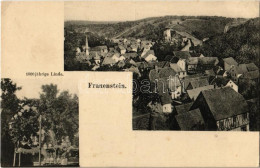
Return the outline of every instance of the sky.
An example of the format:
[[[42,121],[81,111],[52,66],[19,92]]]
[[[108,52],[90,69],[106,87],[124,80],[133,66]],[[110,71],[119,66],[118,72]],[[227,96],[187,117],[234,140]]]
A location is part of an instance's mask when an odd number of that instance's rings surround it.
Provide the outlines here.
[[[195,1],[154,1],[150,2],[144,1],[97,1],[71,2],[65,2],[64,19],[67,20],[77,20],[100,21],[126,21],[137,20],[149,17],[172,15],[201,16],[201,15],[208,16],[214,16],[237,17],[250,18],[259,17],[259,1],[255,0],[243,1],[237,1],[233,0],[225,1],[200,1]]]
[[[56,84],[60,92],[65,90],[69,91],[69,93],[78,95],[78,89],[77,80],[73,80],[62,78],[57,79],[56,77],[54,81],[54,78],[45,78],[42,80],[38,78],[32,79],[21,79],[15,78],[17,79],[12,79],[13,82],[17,84],[18,87],[22,87],[22,89],[16,92],[17,97],[22,99],[22,98],[26,97],[27,98],[39,98],[40,94],[42,91],[41,86],[47,84]]]

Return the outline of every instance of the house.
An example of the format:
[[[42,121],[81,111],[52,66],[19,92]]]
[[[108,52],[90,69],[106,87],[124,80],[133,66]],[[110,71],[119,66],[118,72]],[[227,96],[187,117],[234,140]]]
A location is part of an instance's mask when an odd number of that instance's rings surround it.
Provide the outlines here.
[[[90,51],[100,52],[102,54],[108,53],[108,49],[107,46],[103,45],[105,46],[100,46],[92,47],[91,46]]]
[[[215,88],[218,87],[229,87],[233,88],[237,93],[238,91],[238,85],[235,83],[230,79],[223,77],[216,77],[218,78],[214,78],[211,82],[211,84],[215,86]]]
[[[158,90],[159,94],[166,93],[170,94],[172,99],[177,99],[181,96],[182,92],[182,85],[179,78],[174,76],[167,76],[169,77],[164,77],[160,78],[154,80],[157,85]],[[158,76],[160,77],[160,75]]]
[[[165,68],[159,69],[159,78],[169,78],[170,76],[175,77],[176,75],[176,78],[178,74],[172,69],[167,67],[168,68]]]
[[[177,114],[177,115],[188,112],[189,111],[191,106],[192,106],[193,102],[189,103],[188,103],[175,106],[175,110]]]
[[[178,124],[179,129],[182,130],[190,131],[193,130],[203,130],[205,129],[205,125],[204,120],[199,109],[195,109],[176,115],[175,117]]]
[[[157,59],[157,57],[155,55],[153,50],[150,50],[146,52],[142,57],[146,62],[150,62],[158,60]]]
[[[244,78],[249,79],[253,79],[258,80],[257,76],[259,76],[259,70],[257,66],[253,63],[248,63],[250,64],[240,64],[237,66],[232,66],[229,71],[229,73],[233,81],[238,82],[238,80],[243,74]],[[244,74],[248,74],[246,75],[244,75]],[[251,73],[248,73],[249,72]],[[245,77],[246,76],[248,77]]]
[[[172,99],[177,99],[181,96],[182,92],[182,83],[180,81],[179,77],[173,76],[175,77],[171,76],[169,78],[169,89],[171,96]]]
[[[209,70],[214,68],[219,62],[218,58],[216,57],[199,57],[198,60],[198,64],[196,70],[197,68],[197,73],[198,71],[201,72],[205,72],[205,70]]]
[[[142,40],[141,43],[141,49],[147,48],[145,49],[150,49],[153,45],[152,41],[146,40]]]
[[[116,62],[121,61],[119,60],[124,60],[124,57],[121,57],[120,59],[120,54],[118,53],[113,53],[110,57]]]
[[[104,56],[107,57],[111,57],[115,54],[119,54],[120,56],[120,53],[116,50],[111,50]]]
[[[250,64],[246,64],[247,72],[244,72],[241,76],[239,80],[252,80],[256,82],[259,82],[259,70],[257,66],[253,63],[248,63]]]
[[[161,97],[160,97],[162,105],[163,111],[165,113],[171,113],[172,112],[172,108],[171,101],[172,103],[171,96],[167,93],[161,94]]]
[[[101,59],[99,54],[97,53],[96,52],[94,59],[96,64],[99,65],[100,63],[100,59]]]
[[[115,60],[110,57],[105,57],[103,61],[102,62],[102,66],[107,65],[113,66],[113,65],[117,63]]]
[[[114,47],[109,47],[108,51],[109,49],[109,52],[115,52],[116,51]]]
[[[146,54],[146,52],[150,50],[152,48],[148,45],[146,45],[141,48],[142,54],[141,52],[141,57]]]
[[[183,86],[184,92],[185,92],[187,88],[191,81],[196,80],[200,80],[207,79],[209,82],[209,77],[207,75],[201,74],[192,74],[194,75],[189,75],[182,79]]]
[[[250,63],[246,64],[246,65],[248,72],[257,71],[259,71],[259,68],[253,63]]]
[[[88,56],[86,56],[87,58],[87,60],[91,61],[91,62],[96,64],[95,59],[93,59],[97,56],[96,55],[100,56],[101,59],[100,52],[94,51],[90,51]]]
[[[122,60],[118,62],[117,65],[120,69],[121,68],[125,66],[125,61]]]
[[[233,81],[238,82],[239,77],[243,74],[247,72],[248,72],[245,64],[241,64],[237,66],[232,66],[229,71],[230,76]]]
[[[125,53],[123,56],[126,58],[134,58],[138,57],[138,54],[136,53]]]
[[[171,106],[172,101],[171,97],[169,93],[169,80],[168,82],[167,78],[161,78],[159,79],[158,80],[157,87],[158,93],[160,96],[161,103],[163,108],[163,112],[166,113],[171,113],[172,111],[172,104]]]
[[[122,55],[126,53],[126,49],[123,45],[119,45],[118,48],[118,50],[120,53]]]
[[[187,75],[186,71],[180,68],[178,64],[174,63],[176,64],[172,63],[171,62],[170,67],[180,76],[178,77],[182,79],[183,78]]]
[[[138,48],[138,45],[132,44],[131,46],[130,44],[129,51],[130,52],[137,52]]]
[[[195,89],[201,87],[208,86],[209,84],[208,80],[204,78],[204,79],[191,80],[187,86],[186,89],[187,90]]]
[[[189,73],[193,74],[197,72],[197,68],[199,59],[201,57],[191,57],[187,59],[187,69],[188,73]]]
[[[199,95],[201,91],[207,90],[214,89],[214,85],[206,85],[208,86],[199,87],[194,89],[188,90],[187,91],[188,97],[189,95],[190,100],[195,101]]]
[[[259,71],[249,71],[251,72],[247,72],[242,75],[241,76],[239,79],[239,81],[246,80],[252,80],[256,82],[259,82]]]
[[[230,87],[223,87],[225,88],[205,90],[201,92],[190,109],[193,110],[199,108],[205,123],[205,130],[216,131],[230,130],[235,131],[249,131],[249,110],[248,105],[246,101],[243,96],[235,91]]]
[[[223,61],[223,67],[225,71],[229,71],[232,66],[238,66],[238,63],[235,61],[233,57],[227,57],[229,58],[224,58]]]
[[[142,51],[141,56],[142,58],[146,53],[147,52],[150,50],[150,46],[143,46],[145,47],[141,48],[141,53]]]
[[[119,61],[125,60],[126,59],[122,54],[119,58]]]
[[[125,58],[125,64],[128,65],[132,66],[132,65],[136,67],[137,67],[137,66],[136,62],[132,59],[131,58],[127,58],[126,60]]]
[[[77,54],[75,59],[81,63],[83,63],[90,60],[90,57],[85,54],[87,53],[83,52],[79,52],[81,53]]]
[[[191,57],[190,53],[187,51],[173,51],[173,60],[172,58],[171,63],[177,63],[181,69],[186,71],[186,60]]]
[[[186,71],[186,60],[182,59],[180,59],[177,61],[177,65],[183,70]]]

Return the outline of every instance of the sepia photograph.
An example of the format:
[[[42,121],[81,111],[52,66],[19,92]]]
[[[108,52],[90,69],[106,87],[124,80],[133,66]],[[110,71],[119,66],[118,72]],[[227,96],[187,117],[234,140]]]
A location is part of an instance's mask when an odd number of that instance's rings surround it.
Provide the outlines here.
[[[133,73],[133,103],[132,122],[133,130],[173,130],[190,131],[194,130],[201,131],[259,131],[260,126],[259,105],[259,25],[260,20],[257,12],[253,13],[233,11],[220,11],[225,2],[199,3],[177,2],[173,3],[127,2],[119,8],[116,3],[112,5],[108,3],[79,3],[65,2],[64,41],[64,71],[124,71]],[[198,7],[203,6],[200,12],[191,9]],[[247,11],[250,9],[245,7],[238,10]],[[212,8],[217,7],[211,11],[206,10]],[[113,11],[112,15],[109,11]]]
[[[8,167],[29,167],[50,166],[55,167],[62,166],[71,167],[69,166],[78,167],[79,165],[79,115],[78,109],[79,109],[77,92],[77,85],[73,86],[67,85],[69,80],[57,80],[21,79],[16,79],[2,78],[1,81],[1,166]]]

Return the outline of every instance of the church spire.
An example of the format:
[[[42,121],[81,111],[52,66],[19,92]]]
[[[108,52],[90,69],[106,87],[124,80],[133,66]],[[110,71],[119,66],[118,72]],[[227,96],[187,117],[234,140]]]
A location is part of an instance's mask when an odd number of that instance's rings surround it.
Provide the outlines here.
[[[89,53],[89,49],[88,42],[87,33],[86,36],[86,54],[88,57]]]

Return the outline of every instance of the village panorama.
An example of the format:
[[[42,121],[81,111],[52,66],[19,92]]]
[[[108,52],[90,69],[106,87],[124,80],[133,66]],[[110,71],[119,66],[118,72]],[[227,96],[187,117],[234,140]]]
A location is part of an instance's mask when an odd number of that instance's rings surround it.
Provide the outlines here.
[[[118,71],[133,72],[132,130],[173,130],[190,131],[194,130],[201,131],[259,131],[259,93],[258,89],[259,83],[259,18],[233,18],[210,16],[167,16],[147,18],[135,21],[117,22],[71,21],[65,21],[64,33],[64,71]]]

